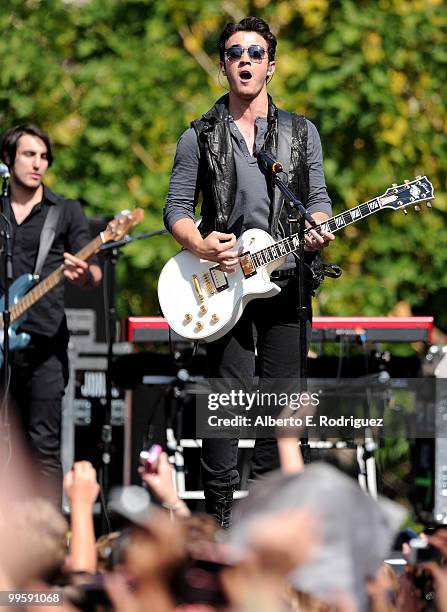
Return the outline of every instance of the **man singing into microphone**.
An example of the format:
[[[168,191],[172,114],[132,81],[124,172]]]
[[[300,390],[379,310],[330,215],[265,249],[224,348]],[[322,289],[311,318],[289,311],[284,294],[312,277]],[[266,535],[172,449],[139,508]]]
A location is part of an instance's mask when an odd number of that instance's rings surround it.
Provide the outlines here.
[[[277,109],[267,92],[267,84],[275,72],[275,53],[277,42],[267,22],[249,16],[238,23],[228,23],[219,37],[220,69],[228,81],[229,93],[218,100],[215,105],[183,134],[178,143],[164,215],[165,225],[180,244],[200,258],[217,262],[225,273],[231,274],[238,262],[238,254],[234,249],[235,241],[244,230],[262,228],[278,240],[298,230],[290,227],[288,207],[275,191],[269,171],[262,173],[259,151],[269,152],[267,159],[276,159],[280,139],[287,138],[288,184],[317,222],[325,221],[331,214],[331,204],[325,183],[320,139],[315,126],[301,115],[288,114],[289,134],[280,130]],[[255,327],[259,377],[265,379],[297,378],[299,374],[299,357],[298,288],[295,257],[291,254],[282,267],[271,276],[283,290],[277,296],[250,302],[236,326],[222,338],[207,344],[208,374],[213,379],[240,381],[241,387],[246,387],[254,373],[255,340],[253,334]],[[215,516],[222,526],[229,527],[234,489],[240,481],[236,467],[238,439],[211,439],[203,441],[201,462],[207,512]],[[279,466],[276,441],[271,439],[258,440],[253,455],[252,476],[257,477]],[[333,238],[332,234],[312,231],[306,237],[306,250],[317,251]],[[194,221],[195,206],[200,192],[203,198],[200,228],[196,228]],[[309,292],[308,300],[309,328],[311,313]]]
[[[88,223],[79,202],[62,198],[43,185],[43,178],[53,159],[50,139],[44,131],[33,125],[21,125],[10,128],[1,138],[0,158],[8,166],[10,173],[10,195],[13,281],[24,274],[34,274],[41,242],[41,234],[48,217],[53,219],[54,240],[47,247],[40,275],[42,279],[63,264],[65,278],[81,287],[92,287],[100,282],[102,274],[99,265],[82,261],[73,255],[90,241]],[[67,354],[68,332],[64,308],[64,285],[59,284],[32,306],[19,330],[31,334],[31,342],[27,347],[10,355],[11,371],[10,392],[30,442],[37,468],[44,478],[48,494],[56,503],[60,503],[62,491],[62,470],[60,454],[61,405],[68,374]],[[3,260],[0,264],[0,287],[3,295],[5,284]],[[2,218],[1,229],[3,233],[4,223]]]

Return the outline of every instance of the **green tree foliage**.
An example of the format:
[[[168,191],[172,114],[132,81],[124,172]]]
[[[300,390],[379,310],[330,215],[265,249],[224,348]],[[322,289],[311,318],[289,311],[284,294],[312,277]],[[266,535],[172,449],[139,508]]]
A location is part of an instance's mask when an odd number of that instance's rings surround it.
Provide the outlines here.
[[[139,230],[159,228],[177,139],[192,119],[203,113],[224,90],[224,77],[218,78],[216,40],[223,25],[251,13],[270,21],[279,39],[276,74],[269,88],[279,106],[306,114],[319,128],[323,143],[327,181],[336,213],[382,193],[394,182],[426,173],[437,191],[433,212],[418,215],[384,212],[344,231],[326,254],[345,268],[344,276],[339,281],[327,281],[318,299],[322,314],[388,314],[402,301],[418,313],[435,314],[439,326],[447,328],[443,299],[447,285],[447,232],[444,222],[447,160],[445,94],[447,51],[443,39],[447,24],[447,11],[442,0],[284,0],[272,3],[265,0],[100,0],[63,2],[59,0],[11,0],[3,2],[0,18],[0,125],[3,130],[15,123],[32,120],[50,131],[56,146],[56,160],[47,183],[65,195],[86,199],[89,214],[112,214],[123,208],[144,207],[147,215]],[[120,266],[121,315],[156,313],[156,279],[161,266],[177,248],[172,238],[166,236],[128,246]]]

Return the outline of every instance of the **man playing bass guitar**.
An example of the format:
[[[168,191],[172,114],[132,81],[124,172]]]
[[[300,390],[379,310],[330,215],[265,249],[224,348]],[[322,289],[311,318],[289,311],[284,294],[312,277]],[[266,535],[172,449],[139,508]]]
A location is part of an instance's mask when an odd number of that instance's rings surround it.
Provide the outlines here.
[[[49,136],[35,125],[19,125],[11,128],[1,138],[0,157],[10,170],[10,195],[13,281],[24,274],[33,274],[39,250],[41,232],[50,209],[59,208],[55,218],[54,238],[42,267],[40,278],[45,278],[62,264],[64,278],[81,287],[93,287],[101,281],[102,271],[96,263],[83,261],[70,253],[75,253],[89,242],[90,236],[87,220],[78,201],[66,199],[54,193],[43,184],[45,173],[54,160]],[[29,333],[32,339],[27,347],[11,354],[10,394],[30,443],[38,469],[43,476],[51,498],[60,503],[62,486],[62,470],[60,454],[61,414],[62,399],[68,376],[67,347],[69,334],[64,309],[64,288],[62,282],[30,308],[27,318],[20,326],[20,330]],[[0,283],[3,295],[5,285],[3,261],[0,267]],[[13,304],[14,296],[10,296],[10,304]],[[4,231],[3,218],[1,224]]]

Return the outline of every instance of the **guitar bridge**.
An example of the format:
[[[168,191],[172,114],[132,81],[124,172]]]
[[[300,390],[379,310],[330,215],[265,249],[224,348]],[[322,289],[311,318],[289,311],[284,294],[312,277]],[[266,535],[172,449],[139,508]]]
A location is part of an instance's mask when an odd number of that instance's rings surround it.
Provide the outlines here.
[[[203,278],[205,285],[206,290],[208,294],[208,296],[213,296],[216,292],[211,281],[208,273],[203,273]]]

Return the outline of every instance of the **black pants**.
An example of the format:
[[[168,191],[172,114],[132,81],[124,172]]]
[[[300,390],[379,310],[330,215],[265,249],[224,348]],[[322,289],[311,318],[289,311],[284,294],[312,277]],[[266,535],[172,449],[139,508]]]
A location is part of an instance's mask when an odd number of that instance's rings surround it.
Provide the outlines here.
[[[31,344],[27,348],[11,354],[11,384],[10,391],[13,405],[16,409],[19,421],[29,442],[35,465],[42,478],[47,494],[57,503],[61,501],[62,487],[61,440],[61,422],[62,400],[68,379],[68,363],[65,338],[60,336],[55,340],[42,336],[33,336]]]
[[[257,373],[260,379],[299,379],[300,354],[298,312],[298,284],[296,276],[289,280],[277,283],[282,289],[280,294],[271,298],[253,300],[246,308],[241,318],[233,329],[223,337],[214,342],[207,344],[208,374],[211,379],[220,379],[224,390],[226,380],[237,381],[243,389],[251,388],[255,372],[255,341],[253,331],[253,324],[256,330],[257,366]],[[238,438],[213,438],[203,440],[201,463],[203,484],[205,488],[237,485],[240,479],[237,469]],[[261,438],[256,440],[252,461],[251,477],[257,478],[279,466],[279,460],[276,439],[265,439]],[[307,330],[309,339],[311,326],[311,307],[310,296],[307,300],[308,316]]]

